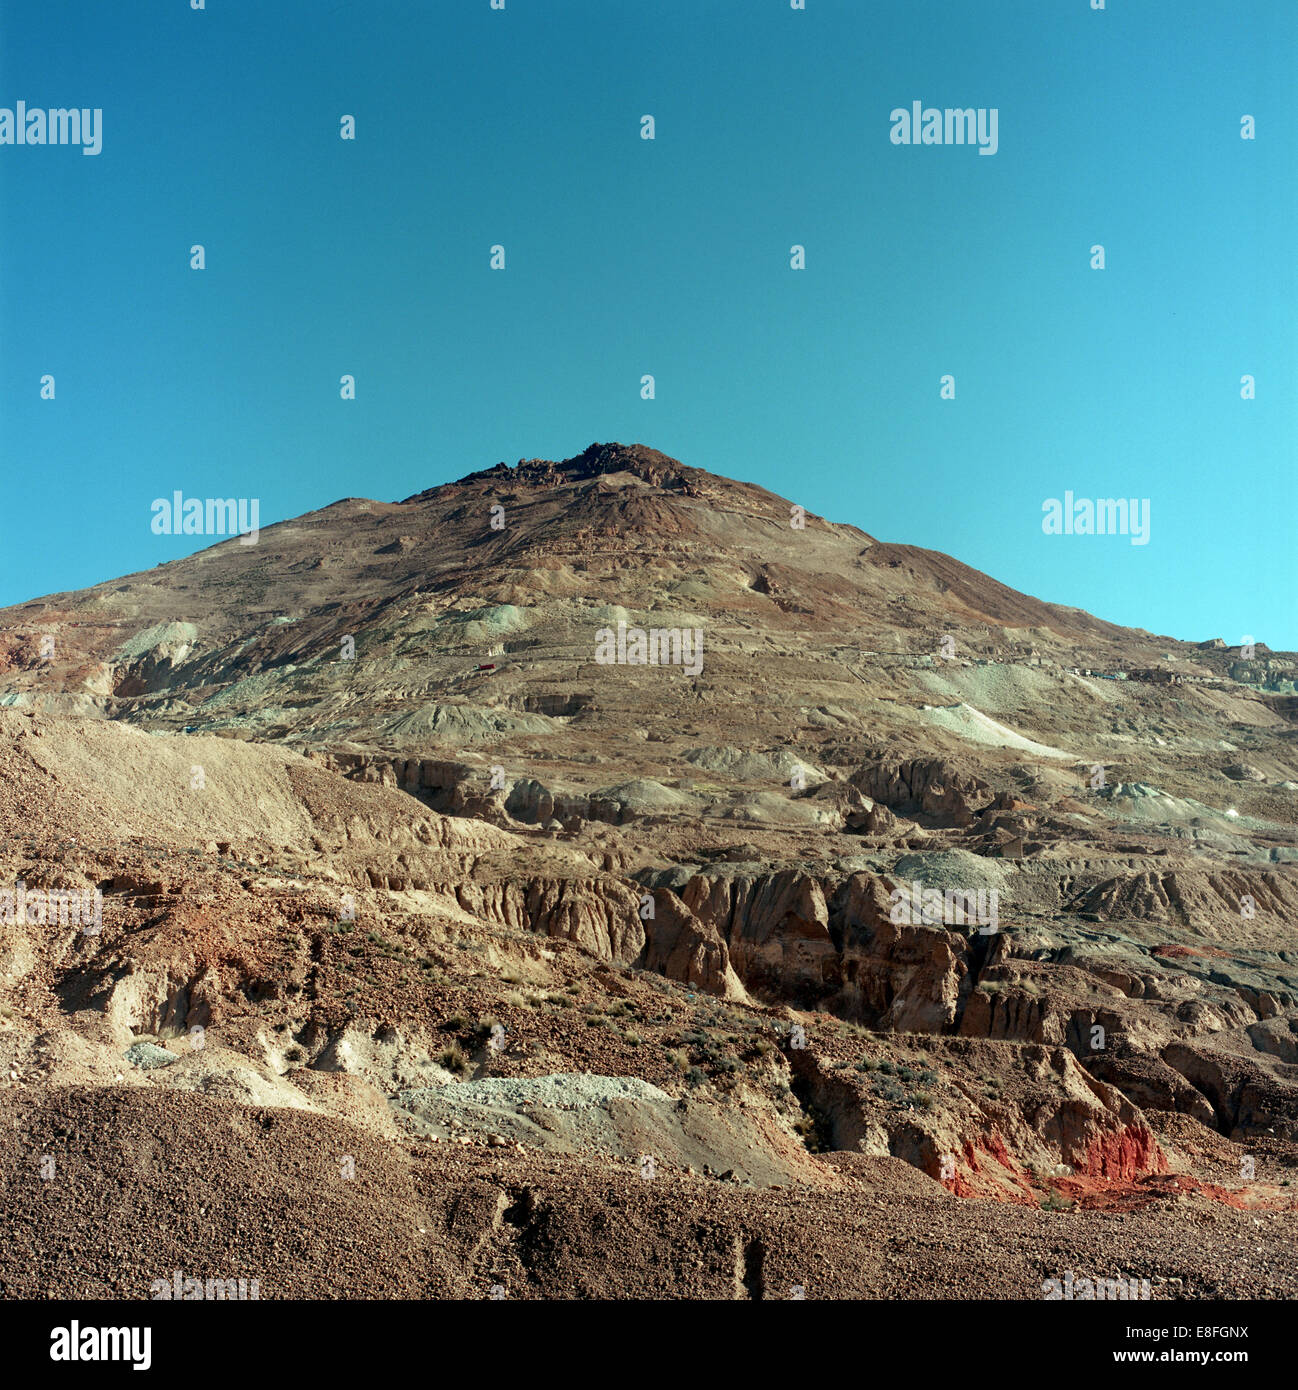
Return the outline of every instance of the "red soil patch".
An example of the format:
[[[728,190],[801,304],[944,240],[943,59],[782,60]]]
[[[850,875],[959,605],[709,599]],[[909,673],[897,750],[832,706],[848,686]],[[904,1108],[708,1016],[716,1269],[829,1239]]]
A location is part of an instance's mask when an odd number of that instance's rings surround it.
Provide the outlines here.
[[[980,1198],[1031,1206],[1040,1205],[1045,1190],[1053,1189],[1086,1208],[1133,1210],[1166,1194],[1162,1189],[1151,1189],[1145,1184],[1162,1181],[1168,1170],[1167,1160],[1151,1130],[1143,1124],[1134,1124],[1096,1139],[1089,1147],[1083,1172],[1038,1184],[1009,1153],[1002,1137],[996,1133],[965,1140],[961,1154],[967,1169],[942,1182],[946,1189],[961,1198]],[[1167,1181],[1191,1184],[1186,1190],[1197,1190],[1231,1205],[1246,1205],[1235,1194],[1184,1177]]]
[[[1298,1200],[1281,1194],[1277,1191],[1254,1188],[1246,1192],[1227,1189],[1183,1174],[1147,1174],[1133,1181],[1121,1182],[1083,1178],[1061,1179],[1055,1184],[1061,1194],[1073,1200],[1082,1209],[1115,1212],[1132,1212],[1141,1210],[1157,1202],[1195,1193],[1208,1199],[1239,1210],[1298,1210]]]
[[[1001,1136],[995,1133],[964,1140],[962,1155],[974,1180],[959,1172],[942,1184],[952,1193],[963,1198],[982,1198],[1022,1205],[1036,1205],[1037,1199],[1026,1171],[1010,1155]],[[979,1152],[994,1161],[994,1168],[979,1157]]]
[[[1144,1124],[1132,1124],[1117,1132],[1098,1137],[1088,1149],[1084,1173],[1087,1177],[1129,1180],[1146,1173],[1165,1173],[1168,1169],[1167,1161],[1152,1132]]]

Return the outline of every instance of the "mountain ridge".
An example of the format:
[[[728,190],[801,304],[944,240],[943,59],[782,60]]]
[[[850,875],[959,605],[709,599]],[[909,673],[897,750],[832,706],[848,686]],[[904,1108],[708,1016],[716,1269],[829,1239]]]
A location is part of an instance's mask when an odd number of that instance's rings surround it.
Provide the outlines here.
[[[356,523],[368,514],[384,529],[399,529],[403,520],[417,521],[423,509],[463,495],[483,494],[491,488],[522,489],[542,495],[627,474],[662,493],[707,502],[750,500],[769,510],[740,512],[751,519],[786,528],[795,504],[757,485],[727,478],[684,464],[644,445],[596,444],[565,460],[522,459],[512,468],[502,463],[426,489],[395,503],[351,496],[262,528],[257,546],[244,546],[235,538],[222,539],[198,552],[76,590],[67,590],[28,599],[0,610],[0,623],[11,615],[54,609],[87,596],[111,609],[110,594],[157,586],[158,577],[193,578],[215,558],[252,573],[266,566],[267,553],[280,559],[280,543],[289,536],[342,522]],[[1017,627],[1053,626],[1059,636],[1075,640],[1107,634],[1154,645],[1172,643],[1191,645],[1191,639],[1170,638],[1113,623],[1072,605],[1057,604],[1017,590],[941,551],[900,542],[883,542],[851,523],[830,521],[809,511],[800,517],[810,529],[843,539],[858,537],[876,567],[908,565],[916,582],[958,589],[970,621]],[[579,491],[574,499],[590,508],[593,495]],[[284,585],[284,575],[265,578],[265,587]],[[545,543],[541,535],[534,542],[523,536],[516,545]],[[619,490],[602,494],[610,503]],[[979,610],[980,598],[991,607]],[[610,518],[603,529],[614,529]]]

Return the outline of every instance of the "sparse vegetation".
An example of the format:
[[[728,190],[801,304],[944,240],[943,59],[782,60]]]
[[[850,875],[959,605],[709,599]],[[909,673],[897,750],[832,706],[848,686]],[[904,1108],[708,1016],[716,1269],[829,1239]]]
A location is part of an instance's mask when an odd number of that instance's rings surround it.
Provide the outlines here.
[[[1058,1189],[1052,1188],[1047,1196],[1040,1203],[1041,1209],[1045,1211],[1061,1211],[1066,1212],[1074,1210],[1076,1202],[1062,1194]]]

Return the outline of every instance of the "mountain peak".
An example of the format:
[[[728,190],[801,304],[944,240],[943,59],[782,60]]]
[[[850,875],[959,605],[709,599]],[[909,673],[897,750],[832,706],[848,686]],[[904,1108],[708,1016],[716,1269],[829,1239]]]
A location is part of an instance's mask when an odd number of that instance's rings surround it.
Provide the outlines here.
[[[702,472],[645,445],[595,442],[575,456],[559,461],[537,458],[520,460],[513,469],[502,462],[489,469],[477,471],[458,480],[460,484],[482,481],[513,481],[535,486],[555,485],[567,482],[577,482],[618,473],[630,473],[655,486],[689,491]]]

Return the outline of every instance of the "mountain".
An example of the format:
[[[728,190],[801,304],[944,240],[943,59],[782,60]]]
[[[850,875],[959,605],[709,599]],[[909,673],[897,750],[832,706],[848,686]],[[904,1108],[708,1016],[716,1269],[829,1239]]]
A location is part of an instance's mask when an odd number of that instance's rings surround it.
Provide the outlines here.
[[[1293,655],[1157,637],[1019,593],[945,555],[877,538],[639,445],[603,444],[567,460],[500,464],[393,504],[353,498],[130,577],[0,610],[0,884],[6,931],[0,974],[0,1095],[11,1164],[53,1160],[120,1199],[89,1208],[71,1187],[0,1191],[0,1221],[18,1257],[2,1291],[40,1295],[58,1275],[100,1296],[147,1297],[149,1278],[195,1259],[293,1298],[333,1288],[398,1296],[787,1296],[944,1297],[954,1281],[977,1277],[994,1296],[1034,1299],[1058,1269],[1147,1272],[1190,1296],[1296,1293],[1290,1172],[1298,1163],[1298,828]],[[176,1136],[194,1160],[165,1199],[129,1176]],[[882,1234],[936,1233],[944,1257],[874,1256]],[[319,1165],[349,1154],[371,1185],[341,1186]],[[71,893],[97,903],[94,931],[68,914]],[[271,1135],[255,1172],[237,1135]],[[248,1184],[281,1194],[242,1220]],[[1231,1253],[1245,1237],[1263,1252],[1244,1270]],[[110,1231],[132,1256],[103,1256]]]

